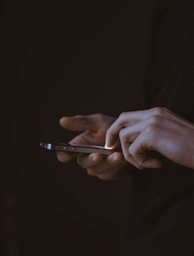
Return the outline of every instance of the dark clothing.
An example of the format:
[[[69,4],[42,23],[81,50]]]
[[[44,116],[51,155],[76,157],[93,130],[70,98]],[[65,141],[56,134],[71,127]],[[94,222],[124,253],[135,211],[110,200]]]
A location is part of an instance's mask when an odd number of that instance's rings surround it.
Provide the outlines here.
[[[163,168],[159,170],[145,170],[142,172],[136,172],[133,177],[132,208],[132,219],[127,229],[122,255],[128,255],[133,256],[137,255],[162,256],[194,255],[194,171],[174,164],[167,161]],[[194,122],[194,0],[181,0],[179,1],[163,1],[159,2],[157,7],[152,49],[151,48],[150,58],[147,69],[145,83],[148,107],[157,106],[164,106],[177,113]]]

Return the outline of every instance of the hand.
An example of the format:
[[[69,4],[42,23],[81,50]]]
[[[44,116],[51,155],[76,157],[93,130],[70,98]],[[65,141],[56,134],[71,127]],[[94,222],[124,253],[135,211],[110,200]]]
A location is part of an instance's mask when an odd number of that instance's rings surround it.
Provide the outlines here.
[[[182,118],[164,108],[157,107],[147,110],[122,113],[116,121],[111,126],[108,130],[106,136],[106,141],[105,145],[108,147],[114,147],[114,145],[118,144],[119,138],[121,144],[124,156],[127,161],[133,164],[134,160],[139,169],[148,168],[160,168],[162,164],[158,159],[150,157],[147,153],[149,151],[156,151],[175,163],[191,168],[194,168],[194,125]]]
[[[83,132],[77,136],[70,141],[70,143],[86,145],[104,145],[106,132],[109,126],[114,122],[115,118],[107,116],[100,114],[95,114],[93,115],[84,116],[80,115],[71,117],[64,117],[60,119],[60,124],[62,127],[71,131],[78,131]],[[116,152],[110,155],[106,158],[99,154],[94,153],[90,154],[80,154],[61,152],[57,152],[57,156],[58,160],[65,163],[76,157],[78,163],[82,168],[86,169],[88,174],[99,178],[103,180],[107,180],[115,178],[121,170],[127,164],[123,157],[122,153]]]

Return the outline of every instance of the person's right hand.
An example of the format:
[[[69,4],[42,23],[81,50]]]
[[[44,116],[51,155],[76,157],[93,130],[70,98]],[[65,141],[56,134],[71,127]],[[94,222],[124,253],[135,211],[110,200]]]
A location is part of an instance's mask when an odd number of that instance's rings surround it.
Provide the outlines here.
[[[80,115],[69,117],[64,117],[60,119],[60,125],[65,129],[72,131],[83,132],[68,142],[74,144],[89,145],[104,145],[106,132],[110,125],[114,122],[115,118],[107,116],[100,114],[94,114],[92,115]],[[59,161],[65,163],[76,157],[77,157],[77,162],[82,168],[86,169],[89,175],[95,176],[103,180],[108,180],[116,178],[126,164],[126,163],[121,152],[115,152],[107,157],[103,157],[102,155],[96,153],[88,154],[79,154],[63,152],[57,152],[57,157]]]
[[[166,108],[156,107],[151,109],[139,111],[127,112],[122,113],[116,121],[111,126],[108,130],[106,136],[106,146],[112,148],[119,141],[121,144],[123,153],[125,158],[129,163],[133,164],[132,159],[139,165],[139,169],[148,168],[159,168],[162,166],[162,162],[156,157],[152,157],[147,153],[150,151],[155,151],[177,164],[194,169],[194,124],[189,122]]]

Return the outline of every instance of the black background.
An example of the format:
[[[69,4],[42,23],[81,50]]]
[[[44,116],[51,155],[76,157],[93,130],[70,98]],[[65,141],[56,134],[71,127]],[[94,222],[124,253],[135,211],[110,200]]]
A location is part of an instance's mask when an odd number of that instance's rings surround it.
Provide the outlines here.
[[[118,255],[120,238],[125,223],[130,215],[130,204],[131,176],[125,177],[118,181],[103,182],[93,177],[89,177],[84,170],[78,167],[74,161],[65,165],[58,162],[53,152],[44,152],[39,149],[39,140],[49,140],[64,141],[69,139],[74,135],[60,128],[58,122],[60,117],[67,115],[101,113],[109,115],[118,116],[120,112],[144,108],[144,98],[142,92],[142,84],[150,43],[150,33],[154,1],[121,1],[113,2],[108,0],[90,1],[40,1],[4,1],[1,5],[1,40],[3,44],[1,57],[2,67],[1,98],[2,142],[1,155],[3,156],[1,176],[2,220],[4,224],[4,234],[2,238],[2,247],[5,255],[83,255],[87,256],[106,255]],[[11,209],[11,214],[2,208],[6,206]],[[11,225],[12,237],[7,235]],[[7,214],[13,218],[6,219]]]

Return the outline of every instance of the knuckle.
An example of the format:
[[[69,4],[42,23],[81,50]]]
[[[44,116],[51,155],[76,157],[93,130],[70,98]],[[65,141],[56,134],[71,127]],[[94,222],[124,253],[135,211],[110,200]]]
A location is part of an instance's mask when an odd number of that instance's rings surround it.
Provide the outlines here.
[[[135,152],[132,146],[130,146],[128,150],[128,155],[127,153],[126,158],[128,158],[128,160],[132,157],[130,156],[134,156]]]
[[[166,110],[166,108],[162,107],[156,107],[152,108],[153,115],[160,116],[162,116]]]
[[[165,107],[161,107],[163,111],[164,112],[168,112],[169,110]]]
[[[130,138],[128,133],[127,133],[125,129],[123,129],[119,131],[119,137],[121,144],[124,144],[130,142]]]
[[[135,154],[134,152],[130,153],[129,154],[125,156],[125,159],[131,164],[136,166],[137,168],[137,164],[135,160],[134,162],[134,158]]]
[[[159,115],[155,115],[157,114],[154,115],[149,118],[149,122],[148,126],[152,126],[153,125],[154,126],[160,123],[161,121],[161,116]]]
[[[155,122],[155,121],[151,123],[145,128],[144,132],[144,136],[145,135],[149,137],[155,135],[158,131],[158,122]]]
[[[94,114],[94,116],[98,121],[99,119],[99,122],[103,120],[104,120],[104,115],[101,113],[98,113]]]
[[[85,117],[79,114],[78,114],[74,116],[76,117],[74,118],[83,118]]]
[[[125,136],[124,129],[121,129],[119,132],[119,137],[120,139],[124,139]]]
[[[118,118],[122,120],[123,118],[124,120],[128,112],[123,112],[121,113],[120,114]]]
[[[147,126],[144,131],[144,135],[143,133],[145,140],[145,142],[144,142],[149,149],[153,149],[152,148],[155,142],[157,137],[158,137],[159,131],[159,126],[156,124],[151,124]]]

